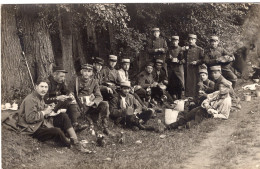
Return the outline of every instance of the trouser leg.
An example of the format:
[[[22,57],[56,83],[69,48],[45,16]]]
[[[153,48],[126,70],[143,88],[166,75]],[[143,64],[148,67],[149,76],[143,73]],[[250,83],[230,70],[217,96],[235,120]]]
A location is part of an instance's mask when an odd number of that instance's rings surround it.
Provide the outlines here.
[[[147,95],[147,93],[145,89],[142,88],[138,89],[136,92],[135,90],[135,94],[137,94],[140,98],[141,99],[143,100],[146,99]]]
[[[65,145],[63,146],[68,146],[70,145],[70,141],[67,138],[64,133],[60,128],[54,127],[52,128],[39,128],[33,135],[33,137],[38,139],[40,141],[46,141],[52,139],[58,140],[62,142]]]
[[[79,109],[77,104],[70,104],[68,107],[67,112],[66,112],[71,120],[71,122],[72,124],[77,123],[78,120],[77,120],[80,115]]]
[[[55,112],[56,112],[60,109],[67,109],[70,104],[70,101],[66,100],[67,101],[58,101],[58,102],[55,106],[53,110]]]
[[[197,107],[188,112],[186,112],[184,113],[184,117],[181,118],[177,121],[173,123],[168,126],[169,129],[177,129],[179,125],[180,126],[181,126],[187,123],[187,122],[195,119],[196,113],[202,109],[204,109],[200,107],[200,106],[198,107]]]
[[[68,130],[66,129],[72,128],[72,125],[70,120],[67,114],[63,113],[58,114],[60,115],[54,116],[53,121],[54,128],[55,127],[61,128],[64,132]]]
[[[236,84],[237,78],[237,76],[230,70],[222,70],[222,75],[228,80],[232,82],[232,87],[234,88]]]

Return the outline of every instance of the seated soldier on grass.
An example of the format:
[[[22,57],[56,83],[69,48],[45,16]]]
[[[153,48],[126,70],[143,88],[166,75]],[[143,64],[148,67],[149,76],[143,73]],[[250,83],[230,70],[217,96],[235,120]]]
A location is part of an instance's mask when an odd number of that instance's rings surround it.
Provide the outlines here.
[[[53,68],[53,74],[48,77],[49,82],[48,83],[49,88],[47,93],[45,96],[45,102],[48,104],[55,103],[56,105],[53,112],[57,112],[58,109],[67,109],[67,111],[66,112],[71,120],[73,128],[77,131],[81,131],[87,128],[87,124],[80,124],[78,123],[78,119],[80,116],[80,111],[79,113],[77,102],[76,104],[74,96],[72,93],[74,92],[69,91],[67,86],[65,83],[65,76],[67,72],[62,66],[57,66]]]
[[[151,109],[147,109],[146,107],[142,108],[142,107],[132,94],[129,93],[131,86],[130,81],[126,81],[121,83],[121,89],[118,93],[114,95],[114,98],[109,102],[110,108],[109,106],[110,112],[110,116],[117,124],[121,124],[126,125],[126,127],[132,128],[133,130],[137,130],[141,129],[145,131],[146,127],[142,125],[145,124],[152,116],[154,111]]]
[[[203,102],[202,101],[206,99],[207,98],[207,94],[214,92],[214,88],[215,84],[214,82],[208,79],[208,75],[207,66],[203,64],[199,68],[200,81],[197,85],[198,91],[198,96],[197,94],[198,99],[197,101],[199,105]]]
[[[219,83],[219,90],[207,95],[207,99],[202,102],[201,106],[199,106],[195,108],[188,112],[184,113],[184,117],[181,118],[177,121],[167,126],[168,129],[176,129],[180,126],[184,125],[188,122],[192,120],[195,120],[195,122],[201,122],[203,118],[210,116],[214,118],[217,118],[228,119],[230,113],[231,105],[231,98],[229,93],[231,88],[232,88],[232,83],[228,81],[224,82]]]
[[[117,56],[113,55],[109,55],[109,62],[108,66],[104,66],[102,70],[101,71],[102,83],[103,87],[101,88],[101,92],[104,99],[106,101],[110,100],[113,96],[114,93],[116,93],[116,89],[117,87],[120,83],[120,77],[118,72],[115,68],[115,67],[117,63]]]
[[[99,85],[97,80],[93,78],[93,65],[89,64],[83,64],[81,68],[81,76],[76,78],[75,83],[76,81],[75,88],[75,93],[76,99],[81,108],[86,115],[91,117],[92,118],[88,118],[91,128],[93,128],[93,119],[98,122],[98,127],[101,127],[103,132],[108,135],[113,133],[109,131],[108,126],[109,107],[108,102],[104,101],[100,91]]]
[[[47,93],[48,89],[48,80],[42,79],[38,79],[37,83],[36,81],[35,91],[28,95],[23,101],[20,107],[19,112],[19,116],[18,126],[22,127],[22,132],[31,135],[41,141],[46,141],[51,139],[55,139],[62,142],[64,146],[68,146],[75,145],[74,147],[83,152],[87,151],[81,146],[78,140],[77,136],[72,126],[70,119],[66,113],[60,113],[53,117],[49,116],[53,112],[54,106],[52,106],[45,104],[44,97]],[[68,134],[70,138],[67,138],[64,133],[65,132]]]

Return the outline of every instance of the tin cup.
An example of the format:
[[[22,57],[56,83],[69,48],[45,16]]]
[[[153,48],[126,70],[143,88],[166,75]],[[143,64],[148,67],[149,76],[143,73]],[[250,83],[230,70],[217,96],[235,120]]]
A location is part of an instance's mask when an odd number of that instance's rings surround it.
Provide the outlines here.
[[[176,58],[172,58],[172,62],[177,63],[178,61],[178,59]]]

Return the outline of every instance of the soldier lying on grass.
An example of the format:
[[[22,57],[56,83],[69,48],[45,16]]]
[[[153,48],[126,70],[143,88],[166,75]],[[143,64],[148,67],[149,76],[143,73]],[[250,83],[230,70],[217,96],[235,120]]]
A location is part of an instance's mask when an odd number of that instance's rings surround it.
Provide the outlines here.
[[[181,118],[177,121],[167,126],[168,129],[176,129],[180,126],[184,125],[188,122],[192,120],[195,120],[195,122],[200,122],[204,119],[202,118],[210,117],[217,118],[228,119],[231,107],[231,98],[229,92],[232,87],[232,83],[228,81],[224,82],[219,83],[219,90],[210,94],[207,95],[207,99],[202,102],[201,106],[195,108],[188,112],[184,112],[184,117]]]

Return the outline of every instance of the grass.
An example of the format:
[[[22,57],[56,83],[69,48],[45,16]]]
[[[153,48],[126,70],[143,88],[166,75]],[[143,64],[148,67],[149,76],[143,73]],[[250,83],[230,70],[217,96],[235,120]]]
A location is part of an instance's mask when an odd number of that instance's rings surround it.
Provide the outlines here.
[[[175,168],[175,165],[180,163],[191,156],[191,153],[194,148],[199,145],[202,140],[205,139],[207,134],[215,129],[219,122],[211,119],[207,119],[200,124],[188,130],[167,131],[165,132],[166,138],[161,139],[159,133],[143,131],[139,131],[135,132],[127,129],[124,132],[126,137],[126,141],[124,144],[120,144],[111,138],[105,148],[93,146],[90,146],[98,152],[95,154],[82,154],[66,148],[58,147],[57,143],[50,141],[43,143],[24,135],[17,135],[16,133],[3,129],[2,132],[2,167],[5,168],[105,168],[132,168],[136,169],[155,168]],[[91,135],[84,131],[78,136],[82,139],[95,140]],[[122,129],[114,125],[113,129],[119,133]],[[137,140],[142,140],[141,144],[136,143]],[[106,161],[105,158],[111,158],[111,161]],[[53,166],[44,166],[49,163]]]

